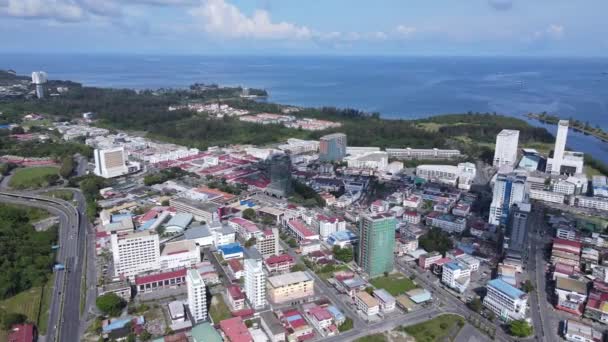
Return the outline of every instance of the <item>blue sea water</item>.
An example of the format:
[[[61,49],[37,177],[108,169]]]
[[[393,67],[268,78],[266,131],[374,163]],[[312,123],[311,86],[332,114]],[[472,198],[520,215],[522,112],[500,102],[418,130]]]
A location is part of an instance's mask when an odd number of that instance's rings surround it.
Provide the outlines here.
[[[12,69],[24,75],[34,70],[47,70],[51,79],[68,79],[94,86],[136,88],[185,87],[195,82],[263,88],[270,92],[269,101],[304,106],[326,106],[349,107],[381,113],[384,118],[419,118],[437,114],[469,112],[493,112],[521,117],[525,113],[546,111],[555,115],[587,121],[608,131],[608,59],[582,58],[428,57],[258,57],[108,55],[71,55],[63,54],[41,55],[1,54],[0,68]],[[608,145],[581,134],[571,134],[568,141],[569,147],[604,156],[600,159],[608,162]]]

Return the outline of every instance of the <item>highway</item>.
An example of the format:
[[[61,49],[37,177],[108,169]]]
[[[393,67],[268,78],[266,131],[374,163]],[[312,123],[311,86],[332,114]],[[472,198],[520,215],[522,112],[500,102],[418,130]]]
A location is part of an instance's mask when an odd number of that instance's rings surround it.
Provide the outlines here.
[[[82,264],[85,247],[85,240],[88,224],[86,219],[81,219],[81,213],[71,204],[65,201],[34,194],[1,191],[0,196],[0,202],[37,207],[44,209],[59,217],[60,226],[58,239],[60,247],[58,252],[56,261],[65,265],[67,270],[56,272],[53,294],[50,309],[48,330],[46,336],[46,341],[79,341],[80,321],[80,290],[82,275]],[[79,191],[74,191],[80,206],[84,204],[78,197]]]

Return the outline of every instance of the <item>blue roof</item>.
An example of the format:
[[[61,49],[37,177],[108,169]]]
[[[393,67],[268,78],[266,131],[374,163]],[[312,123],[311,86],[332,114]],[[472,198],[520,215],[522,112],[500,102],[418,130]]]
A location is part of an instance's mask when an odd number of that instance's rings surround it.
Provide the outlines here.
[[[109,324],[103,327],[103,332],[110,332],[114,330],[122,328],[127,324],[131,322],[131,317],[124,319],[117,319],[113,321]]]
[[[290,316],[287,317],[287,321],[290,322],[300,319],[302,319],[302,316],[298,314]]]
[[[358,238],[358,236],[352,232],[348,230],[342,230],[344,231],[339,231],[331,233],[328,238],[328,243],[332,244],[337,241],[356,241]]]
[[[456,262],[451,262],[444,265],[444,266],[452,270],[456,270],[461,269],[463,268]]]
[[[233,243],[222,245],[218,247],[218,250],[220,250],[222,254],[227,255],[241,253],[243,253],[243,248],[240,244],[235,242],[236,243]]]
[[[115,214],[111,215],[111,222],[119,222],[125,219],[132,219],[132,214],[128,213],[123,213],[125,214]]]
[[[337,308],[334,306],[328,306],[327,309],[334,318],[339,321],[346,318],[345,317],[344,314]]]
[[[154,223],[155,223],[156,219],[152,219],[145,222],[139,227],[136,229],[139,231],[147,230],[151,228]]]
[[[499,291],[514,299],[517,299],[525,295],[525,293],[502,280],[497,278],[492,280],[488,282],[488,286],[491,286],[495,288]]]

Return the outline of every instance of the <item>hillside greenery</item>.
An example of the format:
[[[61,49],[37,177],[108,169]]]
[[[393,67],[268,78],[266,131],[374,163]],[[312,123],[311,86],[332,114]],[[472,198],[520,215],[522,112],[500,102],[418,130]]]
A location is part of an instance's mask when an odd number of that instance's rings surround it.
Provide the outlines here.
[[[51,246],[56,243],[57,235],[57,228],[53,227],[46,231],[36,232],[30,221],[30,213],[25,209],[13,206],[0,205],[0,254],[0,263],[2,270],[0,274],[0,298],[4,299],[35,286],[42,286],[50,276],[54,260],[54,256]]]

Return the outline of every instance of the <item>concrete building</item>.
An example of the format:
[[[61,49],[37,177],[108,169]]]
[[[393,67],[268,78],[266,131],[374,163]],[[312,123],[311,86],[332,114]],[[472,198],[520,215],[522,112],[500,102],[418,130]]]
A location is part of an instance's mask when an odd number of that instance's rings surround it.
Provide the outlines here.
[[[32,72],[32,83],[35,85],[37,98],[41,99],[45,97],[45,88],[48,80],[48,76],[46,72],[42,71],[34,71],[36,72]]]
[[[281,250],[280,243],[279,244],[280,239],[279,232],[277,228],[271,228],[263,231],[261,237],[256,238],[256,248],[258,251],[264,258],[275,255],[279,255]]]
[[[576,342],[600,342],[604,340],[602,332],[595,329],[591,326],[583,323],[572,320],[564,320],[562,333],[564,337],[567,341]]]
[[[349,168],[364,169],[369,169],[377,171],[385,171],[388,166],[388,153],[380,151],[376,152],[370,152],[359,155],[346,157],[345,159]]]
[[[471,270],[467,264],[456,262],[450,262],[443,265],[442,270],[442,277],[441,281],[446,285],[452,289],[461,293],[465,292],[470,282]]]
[[[584,208],[588,208],[605,211],[608,211],[608,198],[598,197],[576,196],[574,199],[574,205]]]
[[[450,165],[420,165],[416,167],[416,176],[424,179],[429,181],[436,182],[453,186],[457,185],[460,173],[460,169],[456,166]]]
[[[284,327],[279,320],[272,311],[265,311],[260,313],[261,321],[261,325],[263,330],[269,338],[271,342],[282,342],[286,341],[285,331]]]
[[[160,268],[160,251],[159,236],[154,232],[144,231],[142,232],[135,232],[123,234],[112,232],[111,237],[112,256],[113,256],[115,276],[124,276],[130,278],[140,273],[152,271],[158,271]]]
[[[269,161],[270,177],[270,183],[265,190],[268,194],[281,198],[289,197],[293,192],[293,186],[291,173],[292,171],[292,164],[290,156],[286,154],[273,154]]]
[[[269,273],[279,273],[288,272],[295,264],[295,259],[288,254],[282,254],[280,255],[274,255],[269,257],[264,260],[264,264]]]
[[[267,283],[267,287],[270,300],[274,303],[281,303],[297,301],[304,298],[309,297],[314,295],[314,280],[306,272],[293,272],[269,277]]]
[[[257,310],[263,308],[267,305],[266,296],[266,276],[263,270],[262,260],[256,258],[254,259],[246,259],[244,268],[245,274],[244,288],[245,290],[246,296],[252,308]]]
[[[597,197],[608,197],[608,178],[605,176],[600,175],[596,175],[592,177],[592,183],[593,195]]]
[[[396,305],[396,301],[394,297],[384,289],[377,289],[373,291],[373,296],[377,299],[379,304],[380,312],[384,314],[389,313],[395,310]]]
[[[558,123],[557,135],[556,136],[555,146],[553,152],[553,158],[548,159],[547,168],[547,172],[554,174],[560,174],[566,146],[569,125],[569,121],[565,120],[560,120]]]
[[[526,182],[526,176],[518,175],[513,173],[511,174],[498,174],[494,185],[492,202],[490,207],[489,222],[490,224],[499,225],[504,225],[508,224],[509,212],[513,204],[528,202],[528,190]]]
[[[347,138],[345,134],[341,133],[336,133],[327,135],[320,138],[319,147],[319,161],[340,161],[346,156],[347,142]]]
[[[550,191],[539,190],[529,189],[529,197],[531,200],[535,200],[552,203],[560,204],[564,204],[567,196],[561,193]]]
[[[497,136],[496,143],[495,152],[493,162],[493,166],[498,167],[505,166],[509,166],[514,167],[517,161],[517,156],[519,135],[520,131],[516,130],[503,129]]]
[[[184,267],[189,268],[201,262],[201,253],[199,248],[194,241],[184,240],[165,243],[159,258],[160,266],[162,270],[172,269]]]
[[[219,209],[221,207],[217,204],[212,202],[204,202],[181,197],[170,199],[170,206],[175,208],[178,213],[189,213],[193,215],[195,220],[204,222],[209,223],[219,221]]]
[[[245,309],[245,296],[241,289],[238,285],[229,285],[226,290],[226,296],[230,305],[231,311],[239,311]]]
[[[433,211],[426,216],[426,221],[427,225],[438,228],[448,233],[462,233],[466,228],[467,222],[466,218],[462,217],[455,216],[451,214],[445,214],[435,211]]]
[[[525,293],[500,279],[495,279],[488,282],[487,287],[487,293],[483,301],[483,305],[494,313],[498,317],[506,321],[525,319],[528,297]]]
[[[385,214],[367,215],[362,216],[359,225],[359,255],[358,265],[371,277],[375,277],[381,275],[385,272],[391,272],[393,269],[393,264],[394,260],[393,253],[395,242],[396,219],[391,214],[383,213]]]
[[[525,242],[527,241],[528,227],[528,220],[531,209],[531,205],[524,203],[514,205],[514,206],[511,212],[511,217],[509,221],[509,229],[510,231],[508,245],[508,249],[517,253],[521,253],[527,248]]]
[[[165,233],[180,233],[184,231],[193,220],[193,215],[188,213],[176,213],[169,221],[165,226]]]
[[[199,272],[193,268],[187,271],[186,281],[188,298],[187,301],[191,316],[194,322],[196,323],[207,320],[206,286]]]
[[[576,315],[582,316],[584,309],[584,304],[587,298],[587,282],[569,278],[561,277],[556,278],[555,295],[557,299],[556,306],[557,309]]]
[[[115,147],[117,148],[103,149],[95,149],[94,152],[95,166],[94,173],[98,176],[105,178],[112,178],[122,176],[128,174],[129,170],[127,166],[127,158],[123,147]]]
[[[358,309],[362,311],[365,315],[369,317],[375,315],[377,315],[380,311],[380,304],[378,300],[366,292],[365,291],[361,291],[356,294],[355,299],[355,303]]]
[[[142,274],[135,276],[135,280],[134,283],[138,293],[146,293],[153,292],[157,290],[178,288],[186,283],[186,275],[187,271],[184,267],[179,269]]]
[[[332,234],[336,232],[346,230],[346,224],[345,220],[337,217],[330,217],[320,214],[313,218],[312,222],[312,226],[318,228],[319,234],[321,239],[325,240]]]
[[[446,150],[434,148],[432,149],[413,149],[408,147],[404,149],[398,148],[386,148],[385,150],[389,155],[390,158],[403,159],[448,159],[457,158],[462,156],[459,150]]]

